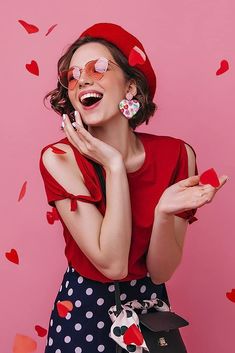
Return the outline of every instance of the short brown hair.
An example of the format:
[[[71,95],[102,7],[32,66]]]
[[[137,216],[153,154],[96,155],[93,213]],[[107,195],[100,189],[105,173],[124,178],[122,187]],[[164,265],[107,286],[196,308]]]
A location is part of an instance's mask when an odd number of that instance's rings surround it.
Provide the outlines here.
[[[129,65],[127,59],[117,47],[111,43],[103,39],[86,36],[77,40],[72,44],[70,46],[65,53],[59,60],[57,65],[58,75],[60,71],[68,69],[72,56],[77,49],[84,44],[92,42],[97,42],[102,44],[108,48],[114,59],[121,68],[122,69],[127,80],[134,79],[137,86],[137,93],[135,97],[140,103],[140,110],[130,119],[128,119],[129,126],[134,130],[138,126],[145,122],[147,125],[151,116],[153,116],[158,106],[151,100],[148,84],[144,74],[134,67]],[[71,117],[74,109],[69,99],[67,89],[62,86],[58,80],[57,84],[57,88],[47,93],[44,99],[44,103],[49,97],[52,109],[57,113],[61,115],[64,113]],[[84,126],[87,130],[88,127],[84,122]]]

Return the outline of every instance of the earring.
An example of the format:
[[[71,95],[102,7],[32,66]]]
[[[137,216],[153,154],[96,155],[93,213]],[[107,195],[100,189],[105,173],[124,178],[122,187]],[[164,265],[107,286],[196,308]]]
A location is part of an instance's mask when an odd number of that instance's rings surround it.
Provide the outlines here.
[[[133,100],[133,96],[129,91],[126,95],[126,99],[123,99],[119,104],[119,108],[123,115],[128,119],[132,118],[138,111],[140,107],[140,104],[138,100],[134,99]]]

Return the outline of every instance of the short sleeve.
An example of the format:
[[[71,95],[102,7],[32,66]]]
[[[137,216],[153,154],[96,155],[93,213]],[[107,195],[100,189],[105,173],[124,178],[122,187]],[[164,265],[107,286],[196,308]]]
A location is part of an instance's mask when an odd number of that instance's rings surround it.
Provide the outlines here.
[[[88,184],[90,182],[84,183],[90,192],[91,196],[85,195],[75,195],[68,192],[64,189],[48,171],[44,165],[42,157],[43,153],[46,149],[52,146],[47,146],[42,149],[40,156],[39,163],[39,167],[40,171],[43,181],[47,199],[48,204],[53,207],[55,207],[55,201],[60,200],[67,198],[70,198],[71,204],[70,210],[74,212],[77,208],[77,200],[92,203],[97,203],[101,201],[102,195],[98,187],[93,183]]]
[[[188,178],[188,156],[187,151],[185,145],[184,146],[185,141],[179,139],[180,144],[179,153],[178,159],[175,171],[174,182],[172,183],[176,183],[181,180]],[[195,217],[195,215],[198,209],[196,208],[197,209],[193,209],[182,212],[176,214],[177,216],[188,220],[189,224],[190,224],[198,220],[199,219]],[[198,171],[197,162],[196,160],[195,175],[198,175]],[[187,143],[192,149],[196,158],[196,153],[193,147]]]

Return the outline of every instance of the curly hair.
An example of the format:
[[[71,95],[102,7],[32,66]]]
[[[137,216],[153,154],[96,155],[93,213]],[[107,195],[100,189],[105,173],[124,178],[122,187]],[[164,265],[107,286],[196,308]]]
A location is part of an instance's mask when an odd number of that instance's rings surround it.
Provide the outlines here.
[[[77,40],[69,46],[64,55],[58,60],[57,68],[58,76],[60,71],[68,69],[70,64],[71,59],[75,51],[84,44],[93,42],[97,42],[102,44],[108,48],[114,59],[123,71],[124,75],[127,80],[134,79],[137,86],[137,93],[134,98],[140,102],[140,108],[136,114],[130,119],[128,119],[129,126],[134,130],[140,125],[145,122],[147,125],[151,116],[153,116],[157,108],[157,106],[150,97],[148,83],[143,73],[134,67],[130,66],[127,59],[117,47],[111,43],[103,39],[86,36]],[[50,105],[55,112],[61,116],[63,113],[67,114],[72,122],[74,109],[68,97],[68,90],[61,85],[59,81],[57,83],[57,88],[47,93],[44,98],[44,105],[46,100],[50,98]],[[84,126],[87,130],[89,128],[84,122]]]

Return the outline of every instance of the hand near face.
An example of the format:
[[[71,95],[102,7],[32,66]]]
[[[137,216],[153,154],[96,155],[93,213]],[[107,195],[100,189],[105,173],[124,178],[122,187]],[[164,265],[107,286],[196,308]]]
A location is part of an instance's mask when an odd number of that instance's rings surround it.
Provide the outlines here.
[[[116,149],[91,135],[84,127],[79,112],[75,112],[75,123],[71,124],[70,120],[66,114],[64,114],[64,131],[68,139],[73,146],[78,149],[81,154],[90,159],[100,164],[108,169],[113,168],[120,165],[123,161],[121,153]],[[75,132],[74,126],[77,130]]]
[[[223,176],[219,177],[220,184],[218,187],[214,187],[209,184],[201,185],[199,184],[200,176],[196,175],[180,181],[172,185],[165,190],[162,195],[157,205],[159,211],[168,214],[174,214],[197,208],[201,207],[207,203],[212,201],[216,193],[226,182],[228,176]]]

